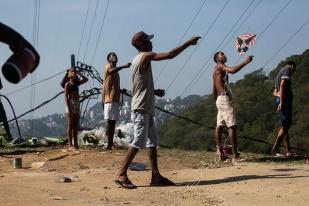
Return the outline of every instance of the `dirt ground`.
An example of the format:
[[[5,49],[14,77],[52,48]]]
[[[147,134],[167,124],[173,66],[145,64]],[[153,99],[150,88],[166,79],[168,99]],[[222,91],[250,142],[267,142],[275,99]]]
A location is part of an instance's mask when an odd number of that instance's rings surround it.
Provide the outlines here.
[[[242,154],[248,159],[233,166],[231,162],[223,163],[215,162],[214,153],[206,152],[197,152],[177,150],[159,150],[159,166],[162,174],[175,182],[177,186],[163,187],[149,187],[150,172],[149,167],[144,171],[129,171],[129,177],[139,188],[132,190],[121,189],[113,182],[126,152],[125,150],[115,150],[111,152],[89,148],[82,150],[81,154],[75,155],[64,152],[59,148],[34,148],[30,150],[26,149],[0,152],[0,187],[1,206],[15,206],[19,205],[28,206],[38,205],[42,206],[85,205],[190,205],[198,206],[203,205],[218,205],[222,206],[233,205],[241,206],[262,205],[282,206],[287,205],[308,205],[309,199],[309,164],[307,158],[287,159],[278,159],[252,154]],[[147,151],[140,151],[134,161],[148,165]],[[22,157],[23,169],[13,169],[12,161],[18,154]],[[41,168],[32,168],[30,164],[35,162],[45,162]],[[62,176],[72,178],[72,182],[65,183],[59,181]]]

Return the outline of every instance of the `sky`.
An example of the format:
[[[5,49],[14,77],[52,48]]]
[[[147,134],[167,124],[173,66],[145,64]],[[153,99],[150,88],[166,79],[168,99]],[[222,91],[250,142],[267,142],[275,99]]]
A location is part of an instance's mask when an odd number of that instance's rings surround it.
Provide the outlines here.
[[[299,54],[309,48],[309,12],[309,1],[305,0],[177,0],[40,0],[0,0],[0,21],[14,29],[24,36],[29,42],[35,45],[41,57],[41,61],[36,71],[17,84],[10,83],[0,74],[4,88],[0,92],[10,99],[17,115],[22,114],[62,91],[60,83],[64,73],[31,87],[17,91],[34,83],[52,76],[69,68],[70,64],[70,55],[75,54],[76,61],[81,61],[94,66],[102,76],[107,54],[112,51],[116,52],[118,56],[118,66],[130,62],[137,53],[136,49],[131,45],[131,39],[134,33],[141,31],[154,35],[153,41],[153,52],[166,52],[183,43],[192,36],[203,36],[197,46],[190,47],[174,59],[166,61],[156,62],[152,65],[156,88],[166,89],[166,98],[172,98],[194,94],[203,95],[210,94],[212,89],[212,74],[214,66],[213,56],[216,51],[221,50],[227,55],[228,60],[227,65],[232,66],[242,61],[247,55],[254,55],[254,60],[237,74],[231,75],[230,81],[234,82],[241,78],[245,75],[263,67],[267,73],[276,67],[278,63],[290,55]],[[36,118],[55,113],[64,113],[64,99],[63,95],[24,118]],[[235,41],[237,36],[246,33],[252,33],[257,35],[256,42],[242,58],[235,48]],[[132,89],[132,81],[129,69],[120,70],[121,88]],[[0,63],[4,63],[12,53],[6,44],[0,44]],[[101,87],[96,81],[92,80],[80,88],[81,91],[93,87]],[[11,110],[6,102],[2,100],[6,109],[8,118],[13,118]],[[90,101],[90,106],[102,100],[101,96]]]

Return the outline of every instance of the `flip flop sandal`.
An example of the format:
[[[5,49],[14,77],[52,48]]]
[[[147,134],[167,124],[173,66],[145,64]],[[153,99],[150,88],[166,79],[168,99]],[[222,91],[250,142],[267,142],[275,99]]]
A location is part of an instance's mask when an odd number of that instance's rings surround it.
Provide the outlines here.
[[[130,182],[127,183],[121,180],[115,180],[115,183],[122,188],[127,189],[135,189],[138,187]]]
[[[150,186],[173,186],[176,184],[167,178],[163,178],[158,182],[152,182],[151,181]]]

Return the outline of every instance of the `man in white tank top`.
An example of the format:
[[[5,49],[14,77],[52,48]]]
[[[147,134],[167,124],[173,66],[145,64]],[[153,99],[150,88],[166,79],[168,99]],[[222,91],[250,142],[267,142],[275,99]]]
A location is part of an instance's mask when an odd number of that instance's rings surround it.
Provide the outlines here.
[[[196,45],[198,40],[201,37],[193,37],[180,46],[168,52],[160,53],[152,52],[152,42],[149,40],[153,38],[153,35],[148,35],[142,31],[135,34],[132,39],[132,45],[140,52],[132,61],[131,69],[133,84],[132,113],[131,118],[134,124],[134,136],[133,141],[129,147],[128,152],[124,160],[122,167],[119,172],[115,182],[124,188],[129,189],[137,188],[129,179],[127,175],[127,171],[130,164],[139,150],[146,147],[149,148],[149,156],[152,173],[150,184],[150,186],[163,186],[174,185],[174,183],[160,174],[157,162],[157,147],[159,144],[157,137],[154,119],[154,112],[155,100],[154,95],[160,96],[160,97],[164,95],[164,91],[160,90],[154,90],[154,86],[152,72],[151,61],[158,61],[170,59],[175,57],[191,45]]]

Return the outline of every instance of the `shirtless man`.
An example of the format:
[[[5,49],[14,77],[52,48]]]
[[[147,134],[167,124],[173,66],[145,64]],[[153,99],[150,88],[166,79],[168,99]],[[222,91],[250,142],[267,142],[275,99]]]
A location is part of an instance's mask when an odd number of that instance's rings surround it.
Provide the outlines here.
[[[223,153],[221,135],[222,137],[222,128],[226,125],[229,129],[229,134],[231,138],[233,158],[232,161],[236,161],[239,156],[237,150],[236,127],[237,129],[236,116],[235,111],[233,105],[231,92],[229,88],[228,81],[228,73],[234,74],[241,70],[245,66],[253,60],[253,56],[247,57],[245,61],[244,61],[238,65],[231,67],[226,66],[227,58],[223,52],[219,51],[214,56],[214,60],[217,64],[214,71],[213,76],[213,93],[216,101],[216,105],[218,110],[217,119],[217,125],[215,133],[217,152],[219,156],[219,161],[224,161],[226,158],[225,154]]]

